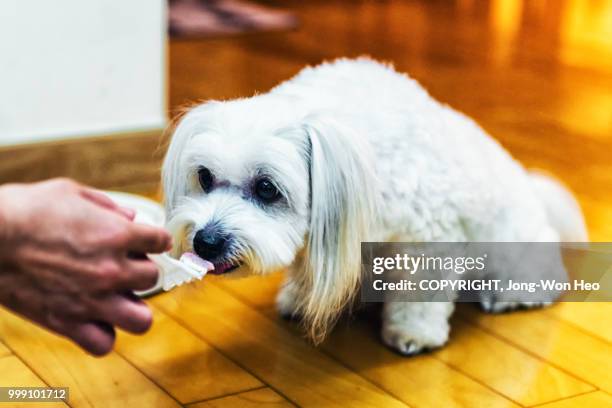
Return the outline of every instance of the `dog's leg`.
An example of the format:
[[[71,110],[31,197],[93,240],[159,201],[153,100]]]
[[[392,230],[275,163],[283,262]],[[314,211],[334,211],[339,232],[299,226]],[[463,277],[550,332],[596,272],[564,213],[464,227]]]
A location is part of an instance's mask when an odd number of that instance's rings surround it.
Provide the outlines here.
[[[286,319],[293,319],[298,318],[297,314],[297,310],[298,288],[292,278],[288,277],[282,286],[277,296],[276,301],[277,309],[282,317]]]
[[[411,355],[444,345],[448,339],[450,327],[448,321],[454,309],[454,304],[450,302],[389,302],[384,304],[383,315],[382,337],[385,344],[404,355]]]

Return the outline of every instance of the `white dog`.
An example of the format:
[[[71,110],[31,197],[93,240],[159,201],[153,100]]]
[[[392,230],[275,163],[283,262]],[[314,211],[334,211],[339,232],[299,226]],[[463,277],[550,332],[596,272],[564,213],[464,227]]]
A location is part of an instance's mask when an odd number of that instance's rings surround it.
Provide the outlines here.
[[[306,69],[268,93],[245,99],[205,103],[188,112],[177,126],[163,166],[163,181],[169,229],[174,233],[177,254],[190,250],[215,264],[216,273],[249,270],[258,275],[288,268],[288,277],[277,300],[281,314],[301,317],[313,341],[321,340],[343,309],[351,304],[361,279],[360,248],[361,241],[582,241],[587,238],[581,213],[571,195],[546,177],[530,174],[472,120],[431,98],[417,82],[380,63],[365,58],[354,60],[341,60]],[[382,337],[385,343],[406,355],[445,344],[454,303],[390,303],[384,304]],[[485,306],[492,312],[507,308],[490,302]]]

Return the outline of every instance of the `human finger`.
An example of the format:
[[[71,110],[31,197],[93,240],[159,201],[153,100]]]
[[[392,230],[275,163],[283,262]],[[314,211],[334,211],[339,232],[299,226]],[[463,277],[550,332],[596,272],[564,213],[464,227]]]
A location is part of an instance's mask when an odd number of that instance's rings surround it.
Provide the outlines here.
[[[98,190],[92,188],[86,187],[82,187],[81,194],[83,197],[96,204],[117,213],[121,215],[125,218],[131,221],[135,218],[135,211],[131,209],[124,207],[120,206],[116,203],[108,196],[102,192]]]
[[[104,321],[112,325],[132,333],[139,334],[146,332],[151,326],[153,317],[149,308],[142,300],[122,294],[112,294],[96,301],[95,308],[96,318]]]
[[[88,322],[77,324],[70,336],[78,345],[91,354],[97,356],[102,356],[111,352],[115,343],[116,335],[114,328],[109,324],[102,322]]]
[[[134,223],[129,226],[129,234],[130,238],[128,244],[128,249],[140,253],[159,253],[167,251],[171,248],[171,235],[164,229],[143,224]]]
[[[96,356],[101,356],[107,354],[112,350],[116,336],[114,328],[107,323],[90,321],[86,322],[81,322],[66,318],[56,315],[48,314],[45,325],[52,330],[70,339],[86,351]]]
[[[157,282],[159,275],[159,271],[157,265],[147,258],[142,259],[129,259],[124,262],[124,266],[120,274],[117,278],[117,288],[127,291],[140,290],[145,290],[154,286]]]

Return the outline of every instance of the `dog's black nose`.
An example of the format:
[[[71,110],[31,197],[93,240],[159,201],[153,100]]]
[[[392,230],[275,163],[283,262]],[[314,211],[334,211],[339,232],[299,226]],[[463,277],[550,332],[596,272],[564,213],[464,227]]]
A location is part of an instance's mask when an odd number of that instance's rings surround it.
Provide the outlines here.
[[[193,242],[193,249],[197,255],[206,260],[213,261],[225,252],[227,244],[227,240],[224,235],[221,234],[213,229],[205,228],[206,229],[199,230],[194,237]]]

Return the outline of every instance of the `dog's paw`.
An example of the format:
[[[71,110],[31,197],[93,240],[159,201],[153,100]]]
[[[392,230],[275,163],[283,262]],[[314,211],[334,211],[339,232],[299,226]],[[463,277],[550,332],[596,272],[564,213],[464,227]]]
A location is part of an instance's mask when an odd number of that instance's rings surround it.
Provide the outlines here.
[[[480,306],[482,310],[486,312],[495,314],[509,312],[517,310],[535,309],[544,307],[552,305],[554,303],[551,301],[523,302],[517,301],[498,301],[494,299],[485,298],[480,301]]]
[[[405,356],[410,356],[431,350],[442,346],[447,342],[449,334],[449,324],[442,324],[440,325],[433,325],[421,330],[416,330],[397,325],[388,326],[383,327],[382,334],[383,342],[389,347]]]

